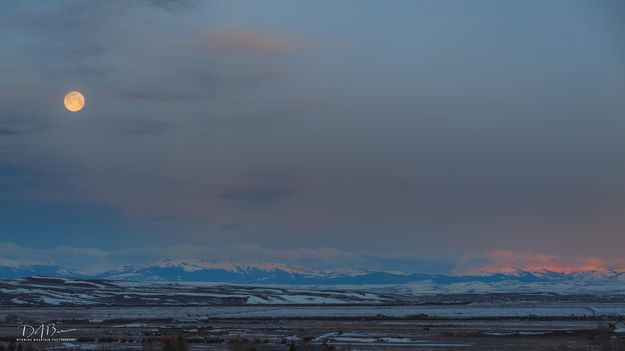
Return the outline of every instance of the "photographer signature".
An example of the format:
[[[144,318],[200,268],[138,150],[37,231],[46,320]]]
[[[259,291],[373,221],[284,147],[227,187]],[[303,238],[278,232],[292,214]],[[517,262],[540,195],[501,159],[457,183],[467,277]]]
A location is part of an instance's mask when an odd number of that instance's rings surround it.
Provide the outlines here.
[[[22,337],[26,338],[30,338],[33,336],[41,338],[48,337],[53,337],[53,336],[69,332],[75,331],[78,329],[69,329],[65,330],[58,328],[55,323],[48,323],[34,326],[30,325],[20,325],[19,327],[22,331]]]

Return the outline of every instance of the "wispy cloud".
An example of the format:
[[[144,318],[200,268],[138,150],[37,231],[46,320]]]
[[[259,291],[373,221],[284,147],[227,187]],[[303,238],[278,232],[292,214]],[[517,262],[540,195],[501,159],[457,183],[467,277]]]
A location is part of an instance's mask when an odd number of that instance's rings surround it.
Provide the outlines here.
[[[254,187],[247,187],[231,188],[221,193],[219,198],[226,200],[231,200],[250,203],[271,204],[276,202],[288,196],[292,193],[291,189],[283,187],[266,187],[256,186]]]
[[[152,6],[158,7],[165,10],[169,11],[188,10],[193,8],[197,2],[196,0],[145,0],[144,2]]]
[[[222,32],[212,33],[196,39],[195,43],[203,49],[211,52],[241,54],[283,54],[291,52],[296,48],[292,41],[287,40],[284,36],[273,33],[258,31],[254,32],[236,31],[224,31]]]
[[[0,127],[0,135],[12,135],[19,134],[19,132],[15,130],[7,128]]]

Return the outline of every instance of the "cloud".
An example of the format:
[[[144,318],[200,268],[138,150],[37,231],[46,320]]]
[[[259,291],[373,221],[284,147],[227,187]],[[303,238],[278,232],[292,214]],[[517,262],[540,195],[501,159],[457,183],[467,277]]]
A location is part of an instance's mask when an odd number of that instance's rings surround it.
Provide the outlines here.
[[[197,1],[195,0],[146,0],[147,4],[169,11],[186,10],[192,9],[196,5]]]
[[[16,261],[2,258],[0,258],[0,266],[13,267],[19,267],[20,264]]]
[[[169,121],[139,117],[130,118],[116,117],[112,117],[97,122],[102,127],[115,132],[120,132],[130,136],[139,136],[143,135],[148,136],[158,136],[172,131],[176,129],[176,124]]]
[[[227,200],[231,200],[248,203],[268,204],[272,204],[292,194],[292,189],[281,187],[265,187],[257,186],[255,187],[244,187],[232,188],[222,192],[219,196],[222,199]]]
[[[147,90],[135,91],[131,91],[123,95],[132,100],[144,100],[167,101],[186,101],[202,99],[207,99],[215,96],[215,93],[198,93],[175,91],[176,90],[166,91],[161,91],[153,90],[145,89]]]
[[[257,31],[253,32],[235,31],[224,31],[220,32],[208,34],[196,40],[197,45],[206,50],[212,52],[236,54],[283,54],[292,52],[295,48],[292,42],[280,35],[273,33]]]
[[[0,127],[0,135],[12,135],[19,134],[19,132],[15,130],[7,128],[4,128]]]
[[[0,259],[16,262],[23,265],[42,264],[56,264],[75,268],[92,266],[100,263],[106,257],[107,253],[101,250],[92,248],[76,248],[68,246],[60,246],[42,249],[23,246],[8,242],[0,242]]]
[[[37,132],[42,130],[42,128],[40,127],[28,126],[25,125],[29,122],[27,121],[21,121],[24,126],[24,127],[18,129],[16,128],[4,127],[0,127],[0,137],[1,135],[10,136],[14,136],[27,134]],[[9,121],[11,120],[9,119],[5,119]],[[1,116],[0,120],[2,120]],[[11,121],[14,122],[16,121]],[[13,123],[16,124],[18,123]]]
[[[109,208],[143,225],[155,218],[201,221],[206,225],[183,234],[189,237],[205,231],[223,203],[273,204],[288,196],[292,190],[276,187],[237,187],[238,182],[229,180],[231,172],[251,164],[236,148],[246,144],[239,130],[260,128],[281,123],[297,109],[289,99],[280,98],[280,104],[267,104],[266,96],[255,96],[258,89],[283,77],[283,66],[275,64],[274,57],[259,57],[253,53],[277,53],[292,46],[277,33],[232,32],[206,25],[206,17],[212,14],[206,2],[139,0],[121,3],[40,2],[0,5],[0,39],[6,39],[12,49],[1,52],[0,71],[5,79],[0,80],[0,90],[7,91],[0,99],[0,137],[3,143],[0,153],[0,163],[11,163],[45,176],[62,172],[61,180],[73,187],[72,199]],[[69,119],[62,107],[62,94],[69,89],[84,90],[88,103],[78,119]],[[61,193],[66,189],[44,180],[36,198],[59,206],[68,205]],[[171,13],[160,11],[196,7],[203,15],[194,18],[193,13]],[[227,168],[215,153],[219,148],[229,154],[232,166]],[[13,137],[23,130],[39,130],[41,135]],[[198,36],[198,27],[202,38],[191,48],[187,39]],[[226,214],[218,222],[237,221],[236,215]],[[203,50],[210,45],[216,52]],[[51,192],[55,197],[45,198]]]
[[[224,223],[219,226],[220,229],[227,230],[245,230],[246,228],[245,224],[234,222],[230,222],[232,223]]]
[[[0,203],[13,200],[17,204],[23,201],[31,201],[42,198],[41,193],[45,192],[49,195],[52,194],[67,193],[70,189],[69,185],[63,179],[64,174],[62,171],[52,172],[42,172],[32,167],[25,167],[15,163],[7,162],[0,159],[0,193],[4,194],[4,198],[0,198]],[[15,209],[15,204],[12,208]]]
[[[474,254],[469,258],[462,259],[460,264],[467,265],[456,269],[456,272],[463,272],[492,273],[500,272],[507,273],[519,270],[536,272],[545,271],[549,271],[563,273],[570,273],[592,271],[603,272],[614,271],[625,272],[625,259],[610,259],[595,257],[553,255],[541,253],[512,251],[504,250],[494,250],[481,254]]]

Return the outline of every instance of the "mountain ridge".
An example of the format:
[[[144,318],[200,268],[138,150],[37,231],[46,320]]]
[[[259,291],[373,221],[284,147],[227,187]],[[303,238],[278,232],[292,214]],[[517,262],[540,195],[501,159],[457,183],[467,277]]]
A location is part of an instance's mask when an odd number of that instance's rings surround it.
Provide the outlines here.
[[[88,274],[76,272],[58,265],[36,265],[0,266],[0,277],[4,279],[15,279],[36,276],[75,278],[145,281],[214,282],[242,284],[361,285],[406,284],[429,281],[435,284],[448,284],[479,283],[490,284],[506,282],[529,283],[547,283],[592,284],[597,282],[620,284],[625,283],[625,273],[613,271],[604,272],[588,271],[573,273],[565,273],[549,271],[530,272],[519,269],[511,273],[449,274],[404,273],[380,271],[326,270],[284,264],[260,262],[254,263],[228,263],[212,261],[184,262],[186,261],[162,260],[154,263],[139,265],[126,265],[99,273]]]

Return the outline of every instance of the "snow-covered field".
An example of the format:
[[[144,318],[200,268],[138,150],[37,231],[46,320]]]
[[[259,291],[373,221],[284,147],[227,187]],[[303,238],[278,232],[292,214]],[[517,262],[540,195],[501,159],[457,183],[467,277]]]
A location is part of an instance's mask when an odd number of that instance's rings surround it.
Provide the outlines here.
[[[114,306],[213,305],[301,304],[385,304],[401,302],[405,295],[386,291],[373,292],[362,289],[323,288],[272,286],[253,286],[194,283],[139,282],[34,277],[15,280],[0,280],[0,305],[41,306]]]
[[[506,303],[506,314],[518,314],[515,303],[524,302],[540,302],[540,305],[524,307],[528,311],[535,308],[540,311],[550,311],[549,303],[574,302],[576,307],[571,313],[593,313],[584,306],[594,303],[611,303],[615,306],[625,302],[625,295],[612,292],[602,292],[594,294],[569,291],[542,291],[535,283],[509,290],[498,289],[495,283],[490,291],[485,285],[476,290],[475,284],[450,284],[444,289],[425,284],[332,286],[272,285],[238,285],[234,284],[145,282],[35,277],[15,280],[0,280],[0,305],[6,306],[212,306],[275,305],[371,305],[370,311],[383,314],[386,308],[376,309],[375,306],[401,305],[434,305],[459,305],[476,304],[500,306]]]
[[[613,293],[589,294],[574,294],[525,290],[518,292],[482,289],[478,291],[457,285],[451,291],[429,290],[422,285],[329,286],[243,285],[203,283],[180,283],[91,280],[40,277],[0,281],[0,343],[16,336],[16,325],[54,323],[65,329],[76,330],[71,336],[83,340],[49,347],[56,348],[129,350],[143,348],[141,342],[147,337],[159,337],[173,332],[180,333],[193,342],[192,350],[226,350],[233,341],[265,345],[267,350],[287,350],[290,343],[312,345],[323,351],[328,344],[340,349],[377,350],[552,350],[566,343],[592,350],[592,339],[602,327],[617,341],[625,334],[625,296]]]

